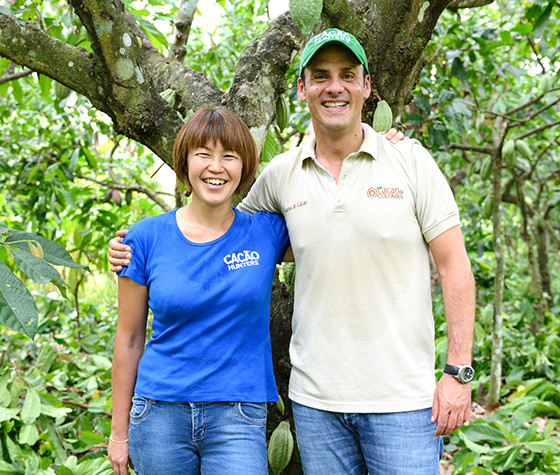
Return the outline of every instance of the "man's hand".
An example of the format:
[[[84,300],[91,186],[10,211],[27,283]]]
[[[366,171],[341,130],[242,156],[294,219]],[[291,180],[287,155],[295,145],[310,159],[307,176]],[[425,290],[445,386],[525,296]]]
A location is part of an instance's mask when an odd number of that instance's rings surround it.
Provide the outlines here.
[[[471,387],[470,383],[464,384],[459,383],[453,376],[443,374],[442,378],[438,382],[434,396],[432,411],[432,422],[438,421],[438,424],[434,436],[447,435],[452,431],[462,426],[469,418],[471,406]]]
[[[117,236],[109,241],[109,247],[108,251],[109,255],[109,263],[112,265],[110,269],[113,272],[117,272],[121,270],[123,266],[128,266],[130,262],[131,256],[130,252],[131,248],[128,246],[121,243],[128,230],[120,230],[116,232]]]
[[[380,132],[381,135],[385,135],[387,139],[387,140],[391,141],[391,143],[395,144],[402,140],[408,138],[406,137],[405,137],[403,133],[392,127],[389,131],[385,132]]]

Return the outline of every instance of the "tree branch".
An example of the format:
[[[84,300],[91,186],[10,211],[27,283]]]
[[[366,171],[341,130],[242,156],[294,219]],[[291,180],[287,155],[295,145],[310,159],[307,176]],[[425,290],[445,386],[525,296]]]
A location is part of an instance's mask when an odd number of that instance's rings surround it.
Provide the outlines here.
[[[197,8],[198,0],[182,0],[178,13],[178,17],[174,24],[174,29],[171,52],[177,59],[177,60],[182,62],[186,54],[186,50],[185,46],[187,42],[196,9]]]
[[[257,144],[258,149],[262,150],[268,127],[274,118],[277,99],[286,89],[287,85],[285,76],[291,62],[293,52],[299,50],[302,39],[301,32],[292,20],[291,15],[287,12],[272,21],[260,37],[251,42],[242,53],[238,61],[234,80],[227,96],[222,103],[235,112],[244,120],[250,129]]]
[[[0,77],[0,84],[2,84],[13,80],[17,80],[21,78],[25,77],[33,73],[34,71],[29,70],[25,70],[17,73],[7,74],[5,74]]]
[[[452,11],[455,12],[460,9],[471,8],[476,8],[491,4],[495,0],[457,0],[451,2],[447,8]]]

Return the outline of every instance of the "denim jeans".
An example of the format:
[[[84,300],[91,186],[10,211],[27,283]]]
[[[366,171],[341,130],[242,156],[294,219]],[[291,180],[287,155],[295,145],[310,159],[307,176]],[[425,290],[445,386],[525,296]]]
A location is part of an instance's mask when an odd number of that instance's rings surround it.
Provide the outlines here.
[[[439,475],[439,462],[443,454],[443,438],[434,436],[437,423],[431,423],[431,409],[394,413],[337,413],[315,409],[292,402],[292,407],[303,468],[305,475],[364,475],[368,473],[372,475]]]
[[[183,403],[154,401],[135,394],[130,414],[129,433],[129,453],[137,475],[199,475],[263,475],[267,474],[266,421],[266,403],[226,402],[194,403]]]

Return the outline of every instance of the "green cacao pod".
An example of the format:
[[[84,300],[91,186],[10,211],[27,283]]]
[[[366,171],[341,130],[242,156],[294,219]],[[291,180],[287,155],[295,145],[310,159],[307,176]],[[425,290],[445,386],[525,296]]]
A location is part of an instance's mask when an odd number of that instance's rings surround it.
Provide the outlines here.
[[[175,107],[176,101],[176,92],[172,89],[167,89],[160,93],[160,96],[168,102],[171,106],[171,107]]]
[[[493,323],[494,313],[494,308],[493,304],[489,303],[484,308],[481,313],[481,323],[484,327],[489,328],[491,327]]]
[[[489,179],[492,171],[492,159],[491,157],[487,157],[483,162],[481,166],[480,173],[481,178],[485,181],[485,180]]]
[[[520,152],[522,156],[528,160],[532,159],[532,153],[530,148],[526,142],[522,140],[517,140],[516,142],[515,140],[515,145],[516,149]]]
[[[305,36],[310,33],[312,29],[319,19],[323,8],[323,0],[289,0],[289,7],[293,20]]]
[[[483,205],[483,214],[486,219],[490,219],[492,216],[494,204],[494,200],[493,196],[490,195],[484,200]]]
[[[290,423],[283,420],[273,432],[270,438],[268,448],[268,462],[274,474],[280,474],[287,466],[292,456],[294,443],[292,434],[290,428]]]
[[[553,83],[552,77],[548,74],[544,74],[541,78],[539,82],[539,92],[544,95],[550,91],[552,87]]]
[[[128,189],[125,194],[125,200],[127,205],[130,205],[132,201],[133,196],[132,191],[131,189]]]
[[[508,167],[514,168],[516,164],[515,145],[514,140],[509,140],[504,143],[502,150],[502,155]]]
[[[393,119],[393,115],[390,107],[384,99],[378,102],[374,115],[373,122],[373,129],[378,132],[387,131],[392,127]]]
[[[59,102],[68,97],[71,92],[71,89],[64,85],[58,82],[54,81],[54,90],[56,98]]]
[[[289,106],[287,102],[284,97],[280,96],[277,101],[276,108],[276,122],[281,132],[288,126],[289,122],[290,115],[289,110]]]
[[[282,267],[283,271],[284,283],[286,287],[289,292],[293,292],[295,287],[295,282],[296,268],[295,263],[291,262],[285,262]]]
[[[284,416],[285,412],[285,405],[281,396],[279,394],[278,397],[277,406],[282,416]]]

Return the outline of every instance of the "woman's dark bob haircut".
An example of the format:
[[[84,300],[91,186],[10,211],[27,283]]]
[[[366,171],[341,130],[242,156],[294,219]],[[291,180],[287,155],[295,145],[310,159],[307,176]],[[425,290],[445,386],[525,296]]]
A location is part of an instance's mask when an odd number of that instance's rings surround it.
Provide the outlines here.
[[[253,181],[258,164],[258,156],[255,142],[247,126],[235,113],[223,108],[216,109],[204,108],[194,113],[183,126],[179,132],[174,143],[173,151],[174,169],[179,180],[185,184],[188,196],[191,192],[192,188],[188,178],[188,155],[189,151],[199,147],[203,147],[207,144],[220,142],[224,148],[240,155],[243,164],[241,180],[234,193],[239,193]]]

